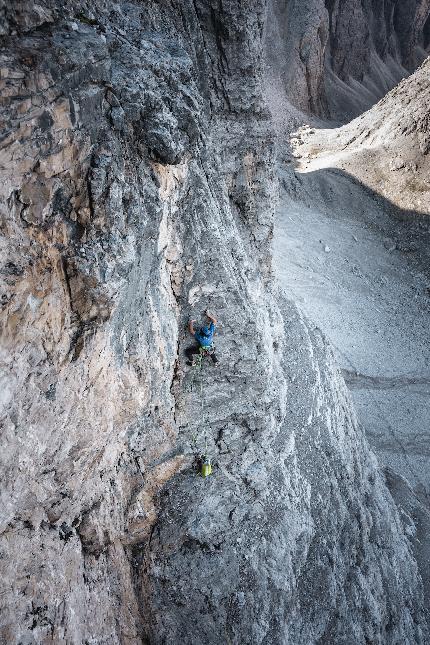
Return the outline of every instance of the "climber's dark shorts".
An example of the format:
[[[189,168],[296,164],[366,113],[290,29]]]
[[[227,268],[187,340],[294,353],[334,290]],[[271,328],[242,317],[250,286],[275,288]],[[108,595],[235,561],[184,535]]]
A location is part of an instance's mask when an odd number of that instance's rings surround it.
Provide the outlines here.
[[[185,350],[185,354],[190,363],[193,363],[195,355],[199,355],[200,353],[200,345],[195,345],[190,347]],[[215,364],[219,361],[218,360],[214,352],[208,352],[208,354],[203,354],[203,356],[208,355],[210,356],[214,364]]]

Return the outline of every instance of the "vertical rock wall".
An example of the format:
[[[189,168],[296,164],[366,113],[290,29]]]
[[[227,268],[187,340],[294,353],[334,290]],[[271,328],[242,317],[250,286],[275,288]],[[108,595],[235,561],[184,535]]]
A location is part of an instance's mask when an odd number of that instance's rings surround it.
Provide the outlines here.
[[[256,0],[245,6],[233,0],[222,4],[201,2],[159,2],[116,4],[52,3],[3,6],[4,41],[0,56],[5,125],[1,151],[2,265],[2,479],[1,554],[3,583],[1,637],[7,643],[202,643],[259,643],[348,642],[352,632],[356,643],[426,642],[421,583],[395,509],[356,423],[345,389],[325,340],[272,288],[270,245],[275,192],[273,138],[260,87],[265,6]],[[188,316],[199,318],[207,305],[219,315],[218,369],[185,370],[183,351],[189,342],[184,330]],[[214,461],[214,476],[207,482],[198,477],[193,462],[206,445]]]
[[[430,4],[428,0],[373,2],[369,0],[307,0],[303,3],[292,0],[271,0],[268,8],[271,18],[268,24],[266,41],[268,72],[274,82],[280,83],[292,104],[301,110],[341,121],[349,120],[366,110],[419,65],[426,56],[426,21],[430,12]]]

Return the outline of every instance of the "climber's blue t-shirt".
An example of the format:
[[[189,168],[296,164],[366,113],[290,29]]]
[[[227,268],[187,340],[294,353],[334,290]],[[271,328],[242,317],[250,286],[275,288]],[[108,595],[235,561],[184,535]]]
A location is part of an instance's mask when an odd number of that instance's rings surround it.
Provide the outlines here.
[[[212,343],[213,336],[216,329],[215,323],[211,322],[208,328],[208,335],[201,334],[201,330],[195,332],[194,336],[195,338],[199,343],[202,347],[209,347]]]

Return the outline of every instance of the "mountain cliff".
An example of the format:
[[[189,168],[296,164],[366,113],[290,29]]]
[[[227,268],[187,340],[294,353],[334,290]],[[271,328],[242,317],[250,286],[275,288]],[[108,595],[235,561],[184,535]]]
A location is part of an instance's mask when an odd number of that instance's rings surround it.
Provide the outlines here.
[[[7,643],[290,643],[425,643],[428,638],[421,577],[397,510],[355,418],[351,402],[327,341],[277,289],[272,276],[271,244],[277,187],[272,123],[262,95],[266,6],[260,2],[168,2],[88,3],[84,2],[4,4],[1,76],[4,121],[1,156],[2,264],[2,488],[1,547],[3,579],[1,637]],[[202,319],[206,306],[218,314],[218,367],[187,368],[183,352],[191,340],[185,331],[188,317]],[[198,477],[194,457],[207,449],[215,467],[208,481]]]
[[[430,0],[385,0],[381,2],[369,0],[307,0],[303,2],[292,0],[269,0],[270,19],[267,26],[267,62],[272,80],[288,98],[296,108],[342,122],[358,115],[370,107],[420,64],[428,54],[428,41]]]

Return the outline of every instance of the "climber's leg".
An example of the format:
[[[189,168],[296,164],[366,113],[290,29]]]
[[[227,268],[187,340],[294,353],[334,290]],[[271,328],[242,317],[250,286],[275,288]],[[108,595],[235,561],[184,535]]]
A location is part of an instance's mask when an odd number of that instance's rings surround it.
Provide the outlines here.
[[[214,365],[216,365],[218,363],[218,359],[215,353],[211,353],[210,355]]]
[[[188,360],[188,365],[193,365],[195,360],[194,356],[199,354],[199,345],[194,345],[196,346],[192,346],[185,349],[185,354]]]

